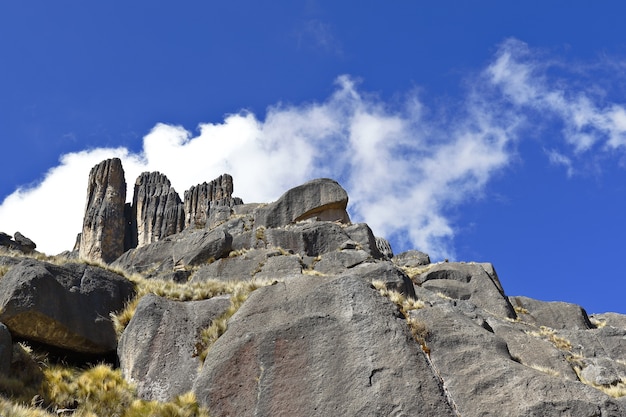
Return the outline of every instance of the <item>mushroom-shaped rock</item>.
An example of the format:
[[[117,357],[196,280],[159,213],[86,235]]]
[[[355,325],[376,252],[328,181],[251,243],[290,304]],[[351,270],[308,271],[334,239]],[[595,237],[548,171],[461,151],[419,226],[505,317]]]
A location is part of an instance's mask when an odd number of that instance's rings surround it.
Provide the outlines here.
[[[0,320],[9,328],[13,335],[77,352],[92,353],[107,353],[115,350],[117,343],[116,335],[109,313],[121,310],[127,300],[133,296],[135,290],[132,282],[119,275],[101,268],[82,264],[67,264],[60,266],[30,259],[26,259],[9,270],[0,281]]]
[[[287,191],[276,201],[258,209],[255,214],[255,224],[264,226],[269,228],[282,226],[302,220],[313,219],[349,223],[349,217],[346,211],[348,196],[346,191],[334,180],[323,178],[310,181]]]

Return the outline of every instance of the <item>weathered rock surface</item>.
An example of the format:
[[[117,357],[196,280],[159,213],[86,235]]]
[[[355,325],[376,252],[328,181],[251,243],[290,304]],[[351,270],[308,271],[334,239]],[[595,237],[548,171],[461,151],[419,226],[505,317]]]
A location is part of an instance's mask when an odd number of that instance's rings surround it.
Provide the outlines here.
[[[200,340],[200,331],[207,327],[230,306],[229,296],[216,297],[207,300],[183,302],[170,300],[150,294],[142,298],[133,317],[120,338],[118,352],[123,376],[129,381],[136,383],[138,395],[142,398],[148,400],[168,401],[191,390],[201,366],[196,347]]]
[[[212,416],[337,415],[363,415],[374,416],[407,415],[455,416],[445,397],[440,381],[429,366],[427,358],[412,338],[396,307],[359,277],[344,277],[332,279],[314,277],[307,280],[296,280],[265,287],[255,291],[229,322],[229,328],[210,350],[194,389],[199,401],[208,407]]]
[[[179,232],[183,230],[185,219],[184,206],[178,195],[165,175],[158,172],[144,172],[136,179],[134,190],[132,208],[132,221],[137,229],[130,232],[136,235],[136,243],[130,247],[143,246]]]
[[[104,161],[93,167],[89,175],[87,191],[87,199],[79,252],[81,258],[93,261],[103,261],[107,263],[112,262],[122,254],[125,248],[124,241],[127,220],[124,211],[126,195],[126,185],[123,168],[120,159],[115,158]]]
[[[427,265],[431,263],[429,255],[419,251],[415,250],[410,250],[394,256],[393,261],[396,265],[403,267],[417,267]]]
[[[393,258],[394,255],[391,246],[390,242],[386,239],[381,237],[376,237],[375,240],[377,249],[378,249],[385,259],[389,259]]]
[[[0,281],[0,321],[6,325],[14,335],[66,349],[79,352],[94,353],[104,353],[116,350],[117,338],[109,314],[121,310],[125,302],[134,295],[134,286],[131,282],[119,275],[100,268],[82,264],[68,264],[61,266],[26,258],[8,271]]]
[[[349,223],[349,217],[346,211],[348,196],[346,192],[336,181],[328,179],[316,179],[291,189],[281,196],[277,201],[258,208],[255,213],[255,224],[271,228],[283,226],[299,221],[311,219]]]
[[[594,327],[590,322],[586,312],[579,306],[574,304],[561,302],[547,302],[521,296],[509,297],[509,299],[512,305],[517,308],[521,319],[527,322],[556,329],[589,329]]]
[[[209,221],[213,211],[218,211],[223,207],[229,208],[233,206],[243,204],[241,199],[232,196],[234,189],[232,175],[224,174],[208,183],[203,183],[192,187],[184,193],[185,226],[200,228],[205,227]]]
[[[205,263],[210,260],[218,259],[228,255],[232,249],[232,237],[224,227],[210,230],[204,229],[187,229],[175,235],[169,236],[151,244],[136,248],[128,251],[111,265],[133,272],[171,272],[177,269],[182,269]]]
[[[486,267],[482,264],[472,263],[452,263],[444,262],[431,268],[426,272],[420,275],[418,280],[422,287],[434,292],[438,292],[453,299],[468,300],[479,307],[502,317],[517,318],[516,313],[506,297],[493,267]]]
[[[539,370],[519,363],[511,354],[506,341],[491,330],[478,324],[459,311],[451,303],[439,305],[413,311],[409,314],[427,328],[425,342],[428,347],[432,364],[442,379],[460,415],[465,417],[480,416],[554,416],[567,415],[584,417],[601,416],[622,416],[626,411],[620,404],[601,392],[584,384],[555,376],[546,370]]]

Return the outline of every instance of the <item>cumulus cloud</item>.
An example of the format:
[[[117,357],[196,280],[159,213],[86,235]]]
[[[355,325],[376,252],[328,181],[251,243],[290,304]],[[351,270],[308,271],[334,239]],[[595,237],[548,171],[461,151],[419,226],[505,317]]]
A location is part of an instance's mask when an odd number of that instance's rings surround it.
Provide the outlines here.
[[[131,199],[134,180],[143,171],[159,171],[166,174],[179,194],[193,185],[210,180],[225,172],[233,174],[236,194],[248,202],[270,202],[288,189],[315,177],[331,177],[340,181],[350,195],[349,210],[353,221],[366,221],[376,234],[390,239],[396,251],[415,247],[429,253],[435,259],[454,256],[453,238],[457,227],[452,220],[454,209],[469,201],[480,198],[493,176],[517,158],[516,143],[545,123],[557,121],[561,136],[548,138],[543,145],[550,162],[564,166],[571,175],[574,171],[574,157],[598,148],[613,149],[626,145],[626,110],[619,104],[599,100],[598,89],[591,91],[552,77],[549,63],[520,41],[510,40],[503,43],[486,67],[469,78],[466,95],[451,109],[425,112],[426,106],[417,93],[407,93],[405,103],[393,105],[361,90],[357,81],[349,76],[338,76],[334,93],[321,102],[269,107],[263,120],[248,111],[227,115],[221,122],[200,124],[194,134],[183,127],[158,123],[144,138],[141,152],[133,153],[126,149],[94,149],[62,156],[58,166],[51,169],[39,185],[14,191],[0,206],[0,231],[18,230],[34,240],[44,252],[55,253],[71,248],[81,227],[88,173],[92,166],[106,158],[118,157],[122,159],[129,188],[127,199]],[[435,119],[434,114],[453,115]]]

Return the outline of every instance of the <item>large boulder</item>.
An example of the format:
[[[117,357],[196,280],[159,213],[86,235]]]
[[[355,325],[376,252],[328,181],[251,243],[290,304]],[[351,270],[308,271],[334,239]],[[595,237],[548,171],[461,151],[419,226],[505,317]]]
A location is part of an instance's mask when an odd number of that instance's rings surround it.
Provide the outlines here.
[[[200,265],[226,256],[232,251],[232,237],[224,227],[210,230],[204,229],[187,229],[180,233],[166,237],[156,242],[130,250],[115,261],[112,265],[133,272],[170,272],[177,269],[183,269]]]
[[[31,259],[25,259],[6,273],[0,282],[0,321],[4,323],[14,335],[61,348],[84,353],[107,353],[116,349],[117,337],[110,318],[110,313],[121,310],[126,302],[134,295],[134,284],[118,274],[96,267],[83,264],[67,264],[60,266]]]
[[[136,179],[134,190],[132,208],[132,222],[137,228],[131,232],[137,236],[133,246],[143,246],[179,232],[183,230],[185,219],[184,206],[178,195],[165,175],[158,172],[144,172]]]
[[[338,221],[349,224],[349,217],[346,211],[348,196],[345,190],[334,180],[323,178],[310,181],[287,191],[277,201],[258,208],[255,214],[255,225],[270,228],[284,226],[302,220],[313,219],[329,221]]]
[[[429,366],[427,358],[413,338],[395,305],[382,296],[360,277],[345,276],[337,278],[319,277],[289,281],[255,290],[229,322],[227,330],[210,349],[194,388],[198,401],[209,409],[212,416],[336,415],[369,416],[408,415],[454,416],[439,379]]]
[[[90,172],[88,181],[86,205],[83,223],[79,253],[81,258],[94,261],[112,262],[124,252],[125,248],[126,222],[125,211],[126,185],[123,168],[119,158],[112,158],[95,165]]]
[[[196,346],[200,341],[200,331],[211,324],[213,320],[223,314],[230,304],[229,296],[222,296],[200,301],[175,301],[150,294],[141,299],[133,317],[120,338],[118,350],[123,377],[137,386],[137,393],[142,398],[148,400],[168,401],[191,390],[201,365]]]

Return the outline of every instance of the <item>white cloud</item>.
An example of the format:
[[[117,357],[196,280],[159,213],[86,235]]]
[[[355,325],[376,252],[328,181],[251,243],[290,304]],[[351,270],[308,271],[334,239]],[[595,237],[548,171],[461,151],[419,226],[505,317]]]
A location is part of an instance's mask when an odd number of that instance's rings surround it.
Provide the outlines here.
[[[515,39],[509,39],[501,45],[494,61],[488,67],[486,71],[490,83],[498,89],[508,104],[527,112],[536,112],[535,116],[544,121],[550,117],[556,118],[562,125],[562,133],[565,141],[573,147],[575,152],[582,153],[590,151],[598,142],[606,148],[617,148],[626,146],[626,106],[613,103],[605,103],[603,97],[605,90],[592,84],[581,87],[572,79],[586,69],[546,59],[535,53],[524,43]],[[559,77],[550,75],[550,71],[558,67],[563,74]]]
[[[572,155],[579,157],[591,150],[620,148],[626,145],[626,109],[622,105],[601,101],[598,87],[581,88],[565,79],[554,79],[549,70],[553,63],[543,60],[522,42],[510,40],[503,44],[485,70],[474,76],[466,95],[454,108],[430,112],[416,93],[408,93],[405,104],[393,106],[359,90],[358,82],[348,76],[338,76],[336,91],[324,101],[299,105],[278,105],[268,108],[264,121],[247,112],[228,115],[220,123],[201,123],[195,135],[182,127],[158,124],[144,137],[142,152],[132,153],[125,149],[94,149],[62,156],[59,165],[48,172],[42,182],[33,188],[19,189],[0,205],[0,230],[10,233],[17,230],[32,238],[44,252],[55,253],[71,248],[81,227],[88,172],[92,166],[104,159],[116,156],[122,158],[129,187],[127,199],[131,199],[133,181],[143,171],[159,171],[167,175],[182,198],[185,189],[227,172],[233,175],[236,195],[248,202],[270,202],[288,189],[315,177],[331,177],[340,181],[350,195],[349,209],[353,220],[368,222],[375,234],[391,239],[397,251],[413,247],[429,253],[433,258],[454,257],[453,240],[456,227],[450,214],[459,205],[482,197],[487,185],[493,176],[517,157],[515,145],[526,134],[536,135],[544,126],[557,124],[562,137],[552,136],[542,144],[551,163],[564,166],[570,176],[575,170]],[[432,114],[454,115],[443,119],[433,119]]]

